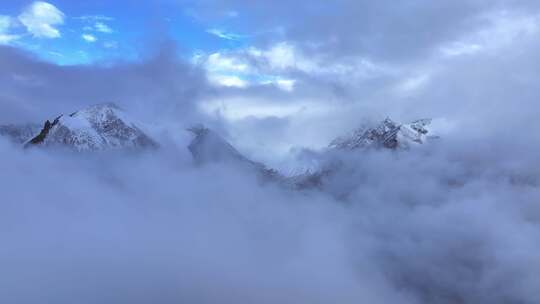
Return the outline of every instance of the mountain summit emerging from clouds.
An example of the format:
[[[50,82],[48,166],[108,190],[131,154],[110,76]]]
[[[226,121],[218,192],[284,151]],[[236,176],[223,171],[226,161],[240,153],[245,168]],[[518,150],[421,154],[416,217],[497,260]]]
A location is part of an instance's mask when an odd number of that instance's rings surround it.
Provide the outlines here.
[[[375,126],[363,126],[353,131],[350,135],[337,138],[328,146],[332,149],[336,149],[351,150],[367,148],[386,148],[390,149],[407,148],[417,144],[421,144],[431,139],[437,138],[430,129],[431,119],[423,119],[414,121],[410,123],[402,124],[387,118],[383,121]]]
[[[47,119],[40,133],[28,141],[24,147],[41,146],[54,146],[65,147],[79,151],[90,151],[112,149],[155,148],[158,146],[156,142],[143,132],[136,122],[114,104],[98,104],[68,115],[62,115],[56,118],[52,122]]]

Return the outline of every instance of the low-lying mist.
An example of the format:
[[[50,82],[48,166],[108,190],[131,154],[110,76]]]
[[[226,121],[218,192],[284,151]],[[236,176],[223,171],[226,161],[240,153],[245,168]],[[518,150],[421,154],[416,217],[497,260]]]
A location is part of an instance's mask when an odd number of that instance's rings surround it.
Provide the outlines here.
[[[24,151],[0,139],[2,200],[0,207],[0,303],[221,303],[536,303],[540,298],[540,250],[539,162],[528,150],[506,148],[505,144],[479,145],[471,141],[449,138],[415,149],[400,152],[376,151],[332,156],[341,161],[341,169],[325,179],[323,190],[293,191],[272,183],[259,184],[256,174],[228,164],[195,165],[185,145],[168,145],[157,151],[139,154],[108,152],[78,154],[64,151],[33,149]]]

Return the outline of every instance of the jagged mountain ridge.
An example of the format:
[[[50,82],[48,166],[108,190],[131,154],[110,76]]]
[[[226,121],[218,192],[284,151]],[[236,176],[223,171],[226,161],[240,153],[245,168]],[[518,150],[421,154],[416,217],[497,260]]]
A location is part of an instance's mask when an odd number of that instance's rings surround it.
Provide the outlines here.
[[[347,150],[352,150],[370,148],[405,149],[415,145],[424,143],[429,140],[436,137],[430,128],[431,123],[431,119],[423,119],[404,124],[397,123],[389,118],[387,118],[380,123],[374,126],[362,126],[356,129],[350,134],[346,136],[340,137],[332,141],[329,146],[330,149]]]
[[[60,115],[52,121],[47,120],[44,125],[39,134],[28,141],[24,147],[41,146],[58,146],[65,147],[79,151],[93,151],[111,149],[125,149],[154,148],[158,147],[158,143],[144,133],[131,118],[119,108],[113,104],[98,104],[73,113],[69,115]]]

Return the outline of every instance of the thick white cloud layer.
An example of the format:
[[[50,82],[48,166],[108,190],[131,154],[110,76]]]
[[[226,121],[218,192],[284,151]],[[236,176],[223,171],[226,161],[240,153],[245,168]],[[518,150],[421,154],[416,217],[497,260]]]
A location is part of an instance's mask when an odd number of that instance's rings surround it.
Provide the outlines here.
[[[533,151],[516,150],[517,142],[510,146],[498,141],[475,142],[472,138],[447,137],[435,145],[398,154],[379,151],[354,155],[337,155],[346,169],[326,180],[326,192],[292,192],[271,184],[259,184],[254,174],[230,164],[195,166],[186,150],[187,138],[149,154],[131,155],[115,153],[79,155],[59,151],[19,150],[0,139],[1,184],[7,184],[0,207],[0,236],[5,243],[0,252],[2,302],[40,303],[45,299],[57,303],[176,303],[180,302],[231,303],[248,300],[257,303],[354,303],[362,301],[373,303],[533,303],[540,298],[537,274],[540,269],[538,250],[540,209],[537,203],[540,181],[539,163]]]

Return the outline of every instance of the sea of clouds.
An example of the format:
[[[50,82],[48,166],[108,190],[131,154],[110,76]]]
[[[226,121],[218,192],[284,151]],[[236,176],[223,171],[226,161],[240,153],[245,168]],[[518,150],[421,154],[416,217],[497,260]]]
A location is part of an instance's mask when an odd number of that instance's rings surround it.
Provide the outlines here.
[[[539,246],[540,234],[540,166],[533,153],[497,150],[502,147],[484,145],[450,138],[414,150],[399,152],[378,151],[330,156],[341,161],[342,169],[325,179],[323,190],[293,191],[272,183],[260,183],[255,174],[227,162],[196,166],[184,144],[163,146],[159,151],[133,154],[118,152],[79,154],[58,150],[24,150],[0,140],[1,159],[0,250],[0,300],[6,303],[74,303],[239,303],[355,303],[362,301],[373,303],[533,303],[540,298],[537,274],[540,270]]]

